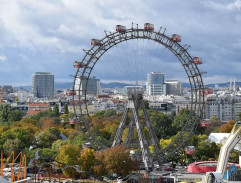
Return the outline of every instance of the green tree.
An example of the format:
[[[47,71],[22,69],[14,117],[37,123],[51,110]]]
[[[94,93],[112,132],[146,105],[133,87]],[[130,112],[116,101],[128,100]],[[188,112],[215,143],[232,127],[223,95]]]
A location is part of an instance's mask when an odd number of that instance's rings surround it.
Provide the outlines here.
[[[241,121],[241,113],[238,114],[239,117],[239,121]]]
[[[64,114],[68,114],[69,113],[68,109],[68,105],[66,104],[64,104]]]
[[[46,159],[50,158],[51,159],[55,159],[55,158],[57,155],[55,151],[53,149],[49,148],[42,148],[44,149],[39,149],[39,154],[41,158],[46,158]]]
[[[24,149],[26,146],[27,148],[31,145],[34,138],[34,134],[32,130],[31,129],[27,129],[20,127],[18,128],[13,128],[5,131],[0,134],[0,149],[7,148],[7,144],[11,146],[9,147],[17,147],[17,149]],[[8,143],[7,141],[8,139]],[[5,147],[4,145],[5,143]],[[8,148],[7,150],[9,150]]]
[[[8,121],[11,123],[16,121],[20,121],[24,115],[24,112],[19,110],[14,110],[10,111],[8,118]]]
[[[7,139],[3,145],[4,152],[5,151],[8,155],[9,156],[13,150],[14,152],[15,150],[16,155],[17,154],[25,147],[25,143],[24,145],[23,142],[17,138],[15,139]]]
[[[38,112],[38,113],[32,116],[31,117],[31,118],[37,120],[35,121],[39,121],[41,117],[52,117],[53,116],[52,112],[48,111],[50,110],[46,110],[44,111]],[[40,127],[41,129],[41,126]]]
[[[10,112],[13,111],[13,108],[8,104],[4,105],[0,105],[0,124],[1,126],[5,125],[9,125],[8,123]]]
[[[221,121],[217,118],[219,117],[213,116],[212,116],[209,121],[210,121],[210,126],[206,127],[205,133],[206,135],[210,135],[210,133],[214,132],[218,132],[221,125]]]
[[[72,139],[74,140],[71,140],[71,144],[75,145],[79,147],[82,147],[82,144],[86,143],[87,141],[83,134],[78,134],[80,135],[74,135],[76,136]]]
[[[195,146],[195,152],[192,156],[192,158],[196,161],[206,161],[211,159],[213,160],[217,159],[219,152],[219,148],[216,144],[215,142],[211,142],[207,135],[199,135],[194,137],[196,139],[193,139],[196,143],[197,144],[193,143]]]
[[[150,109],[149,105],[149,101],[147,100],[143,100],[144,104],[146,109]]]
[[[187,109],[182,109],[174,118],[174,120],[172,124],[173,129],[173,133],[175,134],[179,133],[177,132],[180,131],[188,120],[189,118],[190,111]]]
[[[60,133],[57,129],[52,127],[52,128],[47,129],[41,133],[37,136],[35,138],[35,145],[40,148],[51,148],[54,141],[59,140],[57,139],[61,139]]]
[[[172,120],[170,116],[163,113],[162,112],[154,111],[153,113],[152,111],[150,118],[154,128],[154,130],[156,134],[159,139],[161,138],[165,139],[169,138],[173,135],[172,124]]]
[[[109,109],[105,111],[104,116],[105,117],[109,117],[115,115],[116,115],[116,110],[112,109]]]
[[[60,148],[64,145],[70,144],[70,141],[68,140],[64,140],[64,141],[60,139],[58,140],[56,140],[52,145],[52,150],[56,152],[59,152]]]
[[[59,108],[57,104],[55,104],[52,112],[55,117],[58,117],[59,115]]]
[[[95,161],[94,150],[92,149],[86,148],[82,150],[79,160],[81,165],[81,170],[84,171],[89,172],[93,172],[93,167],[95,163]]]
[[[56,158],[56,160],[62,163],[69,165],[80,165],[80,163],[79,158],[81,149],[79,147],[69,144],[68,144],[61,147],[59,152]],[[72,168],[68,168],[64,170],[64,175],[68,177],[71,177],[72,175],[72,173],[75,175],[77,174],[77,172],[71,172],[74,170]],[[58,165],[61,166],[63,165]]]
[[[15,102],[18,102],[19,100],[19,98],[17,96],[15,99]]]

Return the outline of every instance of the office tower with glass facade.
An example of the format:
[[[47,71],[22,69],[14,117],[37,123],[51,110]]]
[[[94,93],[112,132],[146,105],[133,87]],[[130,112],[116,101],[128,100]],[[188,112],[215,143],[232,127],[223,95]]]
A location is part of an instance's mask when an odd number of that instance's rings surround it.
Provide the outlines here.
[[[32,75],[32,91],[35,97],[42,98],[50,98],[54,97],[54,74],[47,72],[34,72],[36,73]]]
[[[164,82],[164,74],[159,72],[152,72],[147,74],[147,81],[146,88],[147,94],[151,96],[160,95],[166,95],[166,84]]]

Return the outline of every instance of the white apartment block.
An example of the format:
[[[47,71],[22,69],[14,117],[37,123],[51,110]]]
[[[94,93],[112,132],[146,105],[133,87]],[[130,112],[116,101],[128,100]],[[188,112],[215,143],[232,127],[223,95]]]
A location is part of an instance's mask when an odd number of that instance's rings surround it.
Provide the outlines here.
[[[239,113],[241,113],[241,98],[240,96],[236,96],[232,94],[229,94],[225,95],[211,95],[207,97],[206,102],[206,109],[205,107],[206,117],[208,118],[212,118],[210,117],[215,116],[217,117],[222,121],[234,120],[238,120],[239,118]]]

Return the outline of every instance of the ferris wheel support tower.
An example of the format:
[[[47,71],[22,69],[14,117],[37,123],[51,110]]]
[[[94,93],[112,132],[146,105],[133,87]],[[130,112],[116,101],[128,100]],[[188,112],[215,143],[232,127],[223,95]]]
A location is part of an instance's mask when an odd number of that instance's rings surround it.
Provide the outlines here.
[[[130,126],[128,128],[128,132],[126,137],[125,146],[128,146],[128,142],[129,144],[133,135],[134,127],[136,127],[138,135],[140,145],[142,153],[142,160],[144,164],[146,170],[152,170],[154,161],[151,153],[149,149],[149,145],[153,145],[155,152],[156,155],[160,149],[161,148],[151,123],[147,112],[144,103],[142,93],[137,92],[139,91],[135,91],[130,93],[129,94],[128,101],[126,104],[124,113],[118,129],[115,136],[112,146],[113,147],[117,145],[120,145],[122,140],[123,132],[126,126]],[[144,133],[144,131],[142,123],[140,121],[139,114],[138,110],[141,109],[143,112],[145,120],[145,123],[148,128],[151,144],[148,141]],[[132,119],[129,124],[127,119],[129,110],[132,114]]]

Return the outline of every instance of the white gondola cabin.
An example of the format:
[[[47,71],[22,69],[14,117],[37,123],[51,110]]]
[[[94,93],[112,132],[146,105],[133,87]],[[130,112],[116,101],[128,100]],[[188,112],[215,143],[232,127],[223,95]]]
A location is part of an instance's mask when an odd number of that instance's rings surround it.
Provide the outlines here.
[[[185,154],[193,154],[195,151],[195,147],[193,146],[188,146],[186,147],[185,148]]]
[[[119,32],[123,33],[126,32],[126,26],[120,25],[116,25],[116,31]]]
[[[210,120],[208,119],[202,119],[200,122],[200,126],[203,127],[211,126],[210,125]]]
[[[78,61],[74,61],[73,67],[74,66],[76,68],[84,68],[84,64]]]
[[[69,124],[73,125],[78,123],[79,122],[75,119],[77,118],[70,118],[69,120]]]
[[[76,95],[76,91],[71,89],[67,89],[65,93],[65,95],[69,96],[73,96]]]
[[[172,34],[171,39],[175,42],[181,42],[181,36],[177,34]]]
[[[82,149],[87,149],[85,148],[93,149],[93,147],[91,143],[89,142],[82,144]]]
[[[198,57],[193,57],[193,63],[196,64],[202,64],[202,58]]]
[[[149,23],[145,23],[144,26],[144,28],[145,30],[154,31],[154,24]]]
[[[100,46],[104,45],[103,44],[102,45],[101,40],[97,39],[91,39],[91,45]]]

